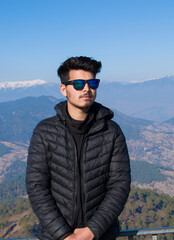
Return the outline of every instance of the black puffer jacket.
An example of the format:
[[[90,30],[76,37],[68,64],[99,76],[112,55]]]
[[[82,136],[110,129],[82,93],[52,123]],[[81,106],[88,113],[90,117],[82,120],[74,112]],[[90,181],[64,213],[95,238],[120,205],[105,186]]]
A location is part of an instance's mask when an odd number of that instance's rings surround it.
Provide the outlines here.
[[[26,180],[27,190],[32,207],[39,219],[44,230],[39,237],[42,239],[60,239],[68,233],[73,231],[73,227],[76,217],[78,217],[76,202],[76,193],[77,181],[76,183],[77,156],[75,144],[70,132],[67,130],[65,118],[62,111],[63,107],[66,102],[61,102],[55,108],[57,112],[56,116],[41,121],[34,130],[29,149]],[[86,136],[83,149],[81,163],[81,187],[83,206],[82,210],[83,214],[84,225],[89,227],[94,234],[96,239],[100,239],[112,228],[118,228],[117,218],[122,211],[130,190],[130,168],[127,148],[124,136],[120,128],[114,121],[110,120],[113,116],[113,112],[97,103],[94,103],[96,110],[96,120]]]

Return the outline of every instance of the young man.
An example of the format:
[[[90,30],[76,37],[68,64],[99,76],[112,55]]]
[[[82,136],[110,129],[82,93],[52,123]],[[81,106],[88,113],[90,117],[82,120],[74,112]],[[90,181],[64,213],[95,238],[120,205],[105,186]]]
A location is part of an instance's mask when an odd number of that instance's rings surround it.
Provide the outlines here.
[[[119,126],[112,120],[113,112],[100,104],[95,102],[96,92],[100,80],[96,79],[96,75],[100,70],[102,63],[87,57],[73,57],[66,60],[58,69],[58,74],[61,80],[60,91],[68,100],[57,104],[55,108],[57,115],[42,121],[36,126],[31,139],[27,164],[27,174],[26,178],[27,190],[32,207],[34,211],[39,219],[42,230],[38,237],[43,240],[57,240],[61,239],[70,240],[90,240],[94,239],[107,240],[113,240],[118,235],[119,229],[118,217],[123,209],[129,194],[130,188],[130,168],[127,148],[124,136]]]

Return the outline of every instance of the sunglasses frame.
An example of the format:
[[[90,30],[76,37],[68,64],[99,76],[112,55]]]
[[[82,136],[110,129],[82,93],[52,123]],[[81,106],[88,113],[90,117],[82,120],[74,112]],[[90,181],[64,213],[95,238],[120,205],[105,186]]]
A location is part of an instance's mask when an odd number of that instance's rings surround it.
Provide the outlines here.
[[[83,90],[83,88],[84,88],[86,83],[88,83],[89,88],[93,89],[93,90],[97,89],[99,85],[100,79],[90,79],[86,80],[80,79],[76,79],[74,80],[68,81],[62,84],[66,85],[65,86],[69,85],[73,85],[74,89],[78,91],[79,90]],[[83,81],[84,85],[81,89],[76,89],[75,86],[76,81],[80,81],[78,80]],[[97,80],[97,87],[95,88],[91,88],[90,85],[90,81],[93,80]]]

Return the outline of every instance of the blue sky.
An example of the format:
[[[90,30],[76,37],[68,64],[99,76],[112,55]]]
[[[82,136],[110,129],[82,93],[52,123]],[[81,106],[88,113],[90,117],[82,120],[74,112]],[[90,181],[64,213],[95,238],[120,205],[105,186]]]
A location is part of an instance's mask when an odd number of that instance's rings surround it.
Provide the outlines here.
[[[89,56],[102,61],[103,66],[102,71],[99,76],[103,81],[141,81],[153,78],[159,78],[168,75],[174,75],[174,1],[172,0],[0,0],[0,82],[9,81],[19,81],[41,79],[52,82],[59,81],[56,72],[59,65],[67,58],[73,56]]]

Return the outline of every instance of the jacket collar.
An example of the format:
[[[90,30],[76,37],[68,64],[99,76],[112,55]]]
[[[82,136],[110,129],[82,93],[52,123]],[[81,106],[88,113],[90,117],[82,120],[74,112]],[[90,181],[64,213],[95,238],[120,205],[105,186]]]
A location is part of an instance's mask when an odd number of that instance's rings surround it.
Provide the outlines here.
[[[114,115],[114,113],[108,108],[99,103],[95,102],[94,102],[91,108],[91,111],[94,111],[96,115],[95,122],[93,126],[90,131],[91,134],[94,131],[100,130],[104,125],[106,119],[107,120],[112,119]],[[54,108],[56,112],[59,119],[63,121],[66,121],[66,118],[63,112],[63,110],[67,104],[67,101],[63,101],[59,103],[54,107]]]
[[[54,107],[54,108],[56,112],[59,119],[65,121],[66,119],[65,114],[64,116],[63,110],[65,107],[66,104],[67,106],[67,101],[63,101],[59,103]]]

